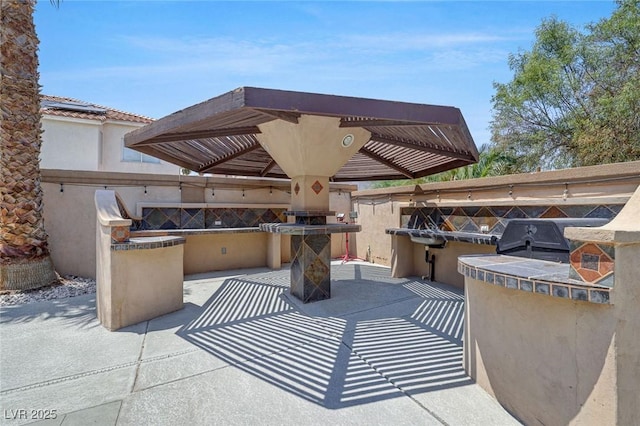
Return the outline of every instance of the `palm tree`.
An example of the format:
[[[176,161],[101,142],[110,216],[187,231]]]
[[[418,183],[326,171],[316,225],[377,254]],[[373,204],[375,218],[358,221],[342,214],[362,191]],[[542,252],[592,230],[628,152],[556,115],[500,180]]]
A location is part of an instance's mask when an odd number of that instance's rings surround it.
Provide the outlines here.
[[[37,51],[39,41],[36,34],[33,18],[35,0],[0,1],[0,37],[2,41],[0,51],[0,104],[1,108],[0,135],[0,174],[2,181],[0,188],[0,290],[37,288],[55,282],[57,278],[49,253],[43,217],[43,202],[39,161],[41,141],[39,77]]]

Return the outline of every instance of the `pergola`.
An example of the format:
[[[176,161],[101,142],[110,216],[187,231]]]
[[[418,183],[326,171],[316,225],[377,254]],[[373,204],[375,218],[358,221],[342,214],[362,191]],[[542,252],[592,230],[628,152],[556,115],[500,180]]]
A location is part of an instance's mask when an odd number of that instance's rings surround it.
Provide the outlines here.
[[[260,143],[261,125],[278,120],[297,124],[303,115],[334,117],[339,120],[339,127],[348,133],[350,129],[361,128],[370,133],[370,138],[329,180],[334,181],[362,181],[418,178],[477,162],[478,153],[460,110],[453,107],[429,105],[248,87],[243,87],[174,113],[125,136],[125,146],[200,173],[283,178],[288,177],[279,164]]]
[[[361,181],[416,178],[477,162],[479,154],[458,108],[328,95],[244,87],[177,112],[126,135],[126,146],[200,173],[285,178],[291,178],[291,207],[288,214],[295,217],[295,224],[262,224],[260,229],[270,233],[270,244],[279,244],[279,234],[291,234],[291,293],[305,302],[322,300],[330,297],[330,237],[332,233],[359,232],[360,224],[326,224],[326,217],[336,213],[329,211],[329,185],[331,181]]]

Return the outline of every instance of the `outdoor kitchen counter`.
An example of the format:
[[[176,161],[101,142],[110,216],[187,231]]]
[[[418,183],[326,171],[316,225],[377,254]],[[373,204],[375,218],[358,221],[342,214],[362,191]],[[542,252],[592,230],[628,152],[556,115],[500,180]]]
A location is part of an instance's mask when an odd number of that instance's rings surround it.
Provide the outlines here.
[[[219,228],[197,229],[173,229],[151,230],[147,230],[131,231],[131,237],[146,237],[169,236],[203,235],[214,234],[224,234],[249,233],[264,232],[258,227],[244,227],[242,228]]]
[[[469,278],[486,283],[511,289],[566,299],[585,301],[602,304],[609,304],[611,287],[586,284],[581,281],[569,278],[570,264],[511,256],[493,255],[477,255],[459,256],[458,261],[458,272]],[[468,285],[468,278],[464,285]]]

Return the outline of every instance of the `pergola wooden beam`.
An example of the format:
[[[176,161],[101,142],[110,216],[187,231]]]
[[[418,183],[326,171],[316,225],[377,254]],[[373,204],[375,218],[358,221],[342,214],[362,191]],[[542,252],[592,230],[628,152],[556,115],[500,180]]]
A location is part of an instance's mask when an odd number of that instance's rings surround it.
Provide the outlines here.
[[[394,163],[389,160],[382,157],[368,149],[364,147],[359,150],[359,152],[368,157],[400,173],[410,179],[415,179],[415,174],[409,170],[406,169]]]
[[[218,165],[224,163],[233,159],[241,156],[261,147],[261,146],[258,142],[246,148],[225,156],[213,161],[204,164],[197,172],[201,173],[205,173],[214,168]]]
[[[140,146],[151,145],[159,143],[194,140],[201,139],[243,135],[250,134],[256,134],[261,133],[260,129],[256,126],[251,126],[249,127],[244,127],[220,129],[215,129],[196,131],[170,133],[157,136],[146,141],[135,143],[136,147]]]
[[[428,144],[421,142],[412,141],[404,139],[398,139],[377,134],[372,133],[371,140],[407,148],[429,152],[446,157],[468,160],[470,162],[475,162],[477,161],[471,153],[466,153],[453,150],[438,146],[430,143]]]

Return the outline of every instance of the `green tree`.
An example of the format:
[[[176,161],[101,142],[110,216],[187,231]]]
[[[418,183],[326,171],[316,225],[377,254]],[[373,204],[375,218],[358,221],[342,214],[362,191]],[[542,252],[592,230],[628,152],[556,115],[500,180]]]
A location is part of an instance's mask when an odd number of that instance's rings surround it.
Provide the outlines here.
[[[54,282],[56,277],[49,253],[43,217],[42,192],[40,181],[39,155],[41,143],[40,110],[40,87],[38,83],[38,59],[37,54],[38,42],[33,21],[34,0],[0,1],[0,36],[1,42],[0,63],[0,103],[2,118],[0,122],[0,174],[2,181],[0,188],[0,289],[23,289],[40,287]]]
[[[640,26],[640,9],[638,0],[618,1],[618,7],[611,17],[589,25],[584,33],[555,18],[545,19],[536,31],[536,40],[531,50],[509,55],[509,65],[514,74],[513,80],[506,84],[494,83],[496,91],[493,100],[492,142],[496,148],[512,151],[518,159],[518,165],[524,170],[598,164],[640,159],[639,107],[640,103],[640,56],[639,52]]]

